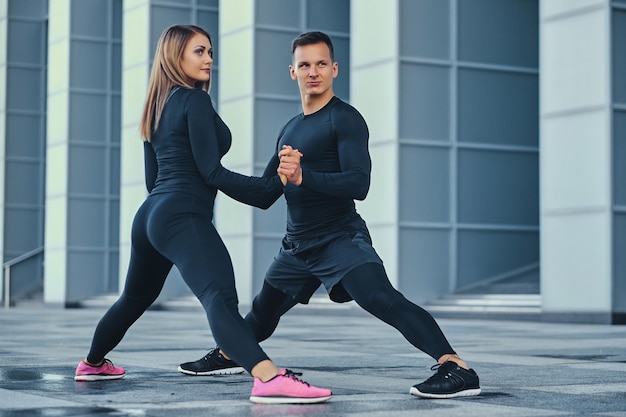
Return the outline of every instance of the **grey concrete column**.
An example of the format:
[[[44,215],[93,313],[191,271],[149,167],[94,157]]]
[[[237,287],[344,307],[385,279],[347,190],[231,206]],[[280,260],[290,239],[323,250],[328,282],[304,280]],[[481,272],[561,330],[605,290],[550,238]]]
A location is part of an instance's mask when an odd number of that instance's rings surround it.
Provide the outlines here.
[[[230,150],[222,162],[230,169],[248,175],[254,174],[254,85],[255,50],[254,0],[234,2],[226,0],[220,0],[220,48],[217,52],[223,73],[220,78],[219,91],[219,113],[231,130],[233,137],[233,142]],[[253,251],[254,241],[253,208],[235,201],[220,193],[216,201],[216,225],[231,255],[235,272],[237,291],[241,303],[250,302],[254,294],[252,281],[253,277]]]
[[[69,123],[68,119],[70,94],[69,88],[70,66],[69,52],[70,46],[70,2],[51,2],[49,9],[48,54],[48,102],[46,188],[46,225],[45,236],[46,266],[44,274],[44,300],[46,304],[64,304],[66,300],[66,291],[68,283],[67,262],[68,195],[67,185],[68,181]]]
[[[119,256],[119,289],[123,288],[130,258],[130,234],[132,222],[136,211],[147,195],[144,172],[143,157],[143,143],[139,134],[139,125],[146,95],[154,46],[151,45],[150,32],[150,0],[143,1],[125,1],[123,12],[122,95],[120,186]]]
[[[359,202],[357,208],[365,219],[372,235],[374,246],[384,262],[389,278],[394,285],[398,285],[399,239],[398,208],[399,176],[400,171],[398,154],[399,142],[399,54],[399,0],[375,2],[358,0],[351,2],[350,39],[351,60],[350,73],[351,82],[350,86],[351,96],[350,101],[362,114],[368,125],[370,133],[370,152],[373,166],[371,187],[368,196],[364,202]],[[340,73],[347,69],[340,67]],[[381,30],[372,28],[386,28]]]
[[[547,318],[596,322],[610,322],[613,308],[612,296],[615,277],[613,269],[614,262],[612,221],[611,92],[611,51],[610,26],[611,8],[609,0],[592,0],[572,2],[542,0],[540,4],[540,54],[541,86],[540,93],[541,155],[541,288],[543,313]]]

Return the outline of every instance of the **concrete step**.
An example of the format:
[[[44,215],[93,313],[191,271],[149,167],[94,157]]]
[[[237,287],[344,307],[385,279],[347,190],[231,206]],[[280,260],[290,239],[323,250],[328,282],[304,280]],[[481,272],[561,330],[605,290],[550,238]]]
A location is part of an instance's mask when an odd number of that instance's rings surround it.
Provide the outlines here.
[[[540,319],[541,309],[541,296],[538,294],[453,294],[428,302],[422,306],[432,314],[441,317],[486,318],[522,319],[535,320]]]

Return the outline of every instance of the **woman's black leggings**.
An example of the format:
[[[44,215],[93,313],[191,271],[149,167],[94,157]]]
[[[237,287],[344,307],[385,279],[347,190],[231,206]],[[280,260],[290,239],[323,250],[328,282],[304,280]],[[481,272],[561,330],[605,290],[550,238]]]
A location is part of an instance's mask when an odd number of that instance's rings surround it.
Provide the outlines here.
[[[191,195],[182,193],[171,193],[149,196],[135,215],[132,228],[131,257],[124,290],[120,297],[101,319],[96,328],[87,360],[92,363],[98,363],[119,344],[129,328],[157,298],[173,265],[177,267],[183,279],[204,307],[214,339],[221,346],[243,367],[249,372],[258,363],[268,358],[259,346],[252,332],[239,313],[233,268],[228,251],[212,223],[212,208],[205,202]]]
[[[434,318],[425,310],[406,299],[400,292],[393,288],[382,265],[375,263],[370,263],[359,266],[350,272],[342,279],[341,284],[358,305],[376,317],[395,328],[414,346],[437,360],[443,355],[455,353]],[[265,340],[273,333],[279,322],[281,316],[298,303],[292,297],[264,282],[262,290],[253,301],[252,308],[245,319],[259,341]],[[220,345],[221,349],[230,355],[229,351]]]

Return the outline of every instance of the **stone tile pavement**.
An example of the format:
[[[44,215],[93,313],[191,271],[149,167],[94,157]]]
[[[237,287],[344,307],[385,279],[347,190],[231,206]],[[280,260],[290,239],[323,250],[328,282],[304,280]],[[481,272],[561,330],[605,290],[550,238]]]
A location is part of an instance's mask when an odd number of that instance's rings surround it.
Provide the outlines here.
[[[117,365],[127,368],[128,375],[123,380],[80,383],[73,380],[74,367],[86,354],[94,327],[104,310],[100,308],[64,309],[40,306],[18,307],[0,311],[0,417],[45,416],[236,416],[361,416],[376,417],[433,416],[493,417],[512,416],[626,416],[626,326],[590,325],[497,320],[442,318],[438,320],[454,347],[480,374],[483,394],[478,397],[448,400],[424,400],[407,394],[410,386],[427,378],[434,361],[410,345],[392,328],[367,315],[350,303],[339,308],[331,305],[299,306],[284,317],[275,335],[262,344],[267,353],[281,366],[304,372],[303,378],[315,384],[332,388],[334,396],[328,403],[313,405],[256,405],[248,402],[252,381],[248,375],[213,377],[189,377],[175,371],[179,362],[200,358],[213,343],[204,314],[198,307],[147,312],[130,330],[125,339],[109,356]]]

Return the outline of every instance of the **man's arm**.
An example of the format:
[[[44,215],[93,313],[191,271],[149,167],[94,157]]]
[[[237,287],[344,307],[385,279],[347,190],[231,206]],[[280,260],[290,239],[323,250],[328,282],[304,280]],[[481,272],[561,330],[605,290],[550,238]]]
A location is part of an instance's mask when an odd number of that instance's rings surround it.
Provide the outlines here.
[[[331,116],[337,139],[337,149],[340,166],[340,172],[330,173],[318,172],[305,169],[301,171],[300,186],[322,194],[340,198],[350,198],[362,201],[367,195],[370,184],[371,161],[368,149],[368,142],[369,134],[365,120],[354,108],[348,107],[335,112]]]

